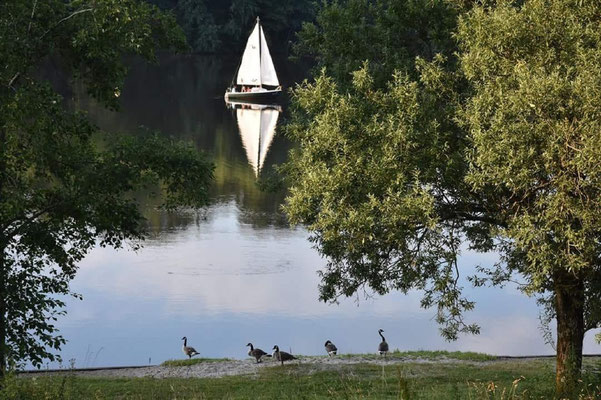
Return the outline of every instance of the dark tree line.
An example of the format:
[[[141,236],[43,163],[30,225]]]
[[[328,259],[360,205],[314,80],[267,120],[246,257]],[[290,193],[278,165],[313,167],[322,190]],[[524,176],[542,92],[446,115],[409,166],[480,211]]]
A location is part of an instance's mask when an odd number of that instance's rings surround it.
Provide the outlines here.
[[[261,18],[273,53],[287,53],[296,34],[301,29],[303,21],[311,21],[314,16],[314,6],[312,0],[146,0],[166,10],[172,10],[175,14],[186,35],[189,44],[194,52],[223,53],[240,52],[257,16]]]

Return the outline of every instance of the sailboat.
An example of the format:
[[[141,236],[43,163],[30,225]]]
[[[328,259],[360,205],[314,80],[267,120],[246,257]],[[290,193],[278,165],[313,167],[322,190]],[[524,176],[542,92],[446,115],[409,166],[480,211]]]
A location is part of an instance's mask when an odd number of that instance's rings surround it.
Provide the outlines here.
[[[225,101],[258,102],[263,103],[272,101],[278,97],[282,90],[275,69],[259,17],[257,17],[256,24],[248,39],[244,53],[232,86],[227,89],[225,93]]]
[[[250,105],[244,104],[235,106],[238,127],[242,142],[244,148],[249,162],[252,167],[256,177],[258,177],[263,166],[270,146],[274,138],[278,118],[282,110],[280,106],[255,104]]]

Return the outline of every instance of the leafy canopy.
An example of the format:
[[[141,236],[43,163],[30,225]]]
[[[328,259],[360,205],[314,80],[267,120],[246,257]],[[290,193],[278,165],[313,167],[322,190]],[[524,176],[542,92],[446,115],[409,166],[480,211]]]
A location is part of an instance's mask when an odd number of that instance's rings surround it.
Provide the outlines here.
[[[0,186],[0,366],[3,371],[8,361],[18,364],[27,360],[38,366],[46,359],[55,360],[54,352],[66,341],[57,332],[53,322],[63,311],[62,295],[70,295],[69,282],[76,274],[78,262],[96,245],[118,247],[131,240],[136,248],[144,237],[143,218],[131,193],[144,186],[160,184],[165,195],[165,207],[198,207],[206,203],[208,186],[212,177],[212,165],[190,145],[166,139],[154,134],[143,134],[135,137],[101,132],[80,113],[66,110],[62,98],[42,76],[49,63],[58,66],[63,74],[83,82],[91,95],[108,107],[116,109],[127,69],[123,61],[125,55],[137,55],[153,61],[156,49],[169,47],[179,49],[186,45],[173,17],[147,4],[131,0],[58,0],[36,1],[12,0],[0,3]]]
[[[466,169],[465,162],[460,158],[461,142],[452,130],[445,131],[435,118],[441,106],[420,83],[411,81],[407,74],[397,73],[385,89],[374,89],[367,65],[354,74],[351,88],[343,91],[333,80],[322,73],[314,82],[295,89],[293,101],[297,107],[295,120],[288,128],[289,134],[300,143],[300,149],[293,152],[286,169],[292,184],[285,208],[293,223],[304,223],[312,234],[311,239],[328,259],[327,269],[321,272],[320,296],[324,300],[334,300],[340,296],[351,296],[367,285],[379,295],[393,290],[408,291],[414,289],[424,290],[423,307],[438,305],[438,322],[444,325],[443,333],[450,338],[456,337],[458,331],[478,332],[477,325],[463,323],[462,312],[473,308],[473,303],[462,297],[457,279],[458,271],[457,259],[463,226],[453,219],[453,211],[457,205],[456,195],[463,185],[459,179]]]
[[[474,305],[460,294],[458,256],[465,245],[479,251],[497,251],[502,260],[471,280],[477,285],[502,284],[521,276],[525,293],[542,295],[550,316],[555,316],[553,286],[571,274],[584,285],[586,330],[600,326],[599,278],[599,198],[599,113],[600,57],[601,33],[599,22],[601,6],[596,2],[550,0],[466,2],[370,1],[325,2],[314,25],[305,25],[298,49],[314,55],[322,69],[313,81],[300,84],[293,92],[294,117],[287,131],[300,144],[286,167],[291,186],[285,209],[293,222],[306,224],[318,249],[329,261],[322,274],[321,299],[331,301],[368,287],[381,294],[394,290],[424,289],[423,306],[438,306],[438,319],[445,337],[454,339],[459,331],[478,332],[478,327],[463,320],[462,313]],[[415,25],[392,11],[440,9],[441,19],[434,12]],[[394,19],[402,28],[380,22],[378,10]],[[418,49],[410,39],[416,35],[425,39]],[[391,39],[397,32],[396,48],[391,48]]]
[[[458,116],[470,134],[471,148],[467,156],[472,166],[466,180],[478,193],[490,185],[503,194],[497,201],[504,206],[506,225],[493,234],[511,239],[512,253],[522,259],[520,263],[508,263],[509,273],[516,272],[525,278],[524,290],[529,294],[550,292],[559,271],[566,271],[585,282],[585,330],[597,328],[601,321],[600,283],[601,227],[601,165],[599,161],[601,110],[598,99],[601,88],[601,29],[599,23],[601,6],[598,2],[530,0],[522,5],[518,2],[500,1],[493,10],[479,7],[462,19],[458,32],[461,49],[461,69],[475,90]],[[547,306],[553,307],[552,296]]]
[[[413,1],[383,0],[376,1],[364,0],[354,0],[342,1],[322,1],[319,7],[315,22],[305,22],[294,46],[295,55],[313,57],[320,68],[326,67],[329,75],[335,78],[338,83],[350,83],[353,71],[359,70],[366,59],[370,61],[370,74],[379,88],[389,80],[396,69],[409,74],[415,74],[415,56],[431,59],[438,53],[446,52],[455,45],[449,32],[456,26],[456,11],[443,0],[417,0]]]

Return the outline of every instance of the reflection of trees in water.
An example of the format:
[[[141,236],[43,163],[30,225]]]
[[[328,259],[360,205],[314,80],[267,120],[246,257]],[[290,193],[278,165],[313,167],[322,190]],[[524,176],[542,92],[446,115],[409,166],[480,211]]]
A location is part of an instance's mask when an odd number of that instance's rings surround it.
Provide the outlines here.
[[[146,209],[145,216],[147,219],[147,228],[151,235],[151,239],[159,237],[163,237],[171,232],[181,231],[191,225],[198,225],[202,223],[205,217],[203,212],[198,213],[193,211],[187,212],[169,212],[155,208],[153,209]]]
[[[177,233],[187,229],[194,229],[203,230],[203,225],[211,224],[217,213],[218,208],[209,208],[197,211],[184,211],[170,212],[162,210],[157,207],[145,207],[144,215],[147,219],[147,227],[152,239],[162,241],[170,236],[170,234]],[[279,211],[259,211],[242,206],[238,206],[239,210],[238,215],[238,220],[240,224],[249,226],[253,229],[289,228],[289,225],[284,214]],[[232,200],[239,204],[239,199],[229,198]]]
[[[215,173],[215,183],[211,191],[215,199],[234,199],[240,210],[240,222],[258,227],[273,226],[286,226],[286,221],[280,211],[284,193],[263,193],[257,186],[253,170],[249,164],[239,134],[234,111],[226,109],[222,98],[224,89],[230,81],[238,60],[229,60],[216,57],[201,57],[167,56],[162,59],[160,65],[148,65],[133,61],[122,100],[121,112],[111,112],[99,107],[79,90],[74,102],[78,107],[88,111],[92,119],[102,128],[130,132],[137,132],[140,125],[180,138],[193,141],[200,149],[209,152],[216,166]],[[152,227],[160,231],[180,228],[194,223],[194,218],[187,214],[175,215],[151,212],[148,216]],[[276,135],[265,160],[265,170],[285,161],[289,143],[282,135]]]
[[[132,59],[130,73],[127,78],[119,112],[112,112],[98,106],[93,100],[86,96],[84,88],[78,88],[73,99],[75,106],[88,112],[92,120],[105,130],[137,133],[141,126],[181,139],[194,141],[198,148],[209,153],[215,164],[215,182],[211,190],[211,196],[219,202],[234,200],[240,209],[240,222],[256,227],[285,226],[286,222],[280,211],[284,193],[263,193],[257,185],[253,169],[249,164],[237,127],[235,111],[226,109],[223,99],[224,90],[230,82],[238,62],[238,58],[223,58],[212,56],[164,56],[159,65],[148,65]],[[153,231],[161,231],[179,229],[194,223],[196,217],[185,213],[173,214],[149,210],[147,216]],[[274,164],[280,164],[285,161],[290,144],[281,134],[276,134],[265,159],[264,170],[268,171]],[[148,203],[145,208],[152,210],[156,205]],[[284,81],[292,82],[284,70]]]
[[[288,228],[289,226],[288,222],[285,216],[282,212],[276,212],[272,213],[268,212],[260,212],[244,209],[239,216],[239,221],[244,224],[250,225],[254,229],[270,228],[274,227],[283,228]]]
[[[153,130],[157,130],[175,137],[192,140],[198,144],[200,148],[207,149],[211,147],[214,136],[207,132],[214,132],[224,119],[222,95],[222,88],[226,87],[230,79],[225,77],[222,71],[223,62],[217,57],[200,57],[164,56],[158,65],[144,64],[138,60],[132,60],[128,77],[125,83],[120,112],[112,112],[99,107],[80,90],[77,99],[78,105],[89,112],[90,116],[98,123],[101,128],[125,131],[135,131],[141,125]]]
[[[284,192],[274,193],[266,193],[254,188],[254,190],[240,190],[227,194],[221,194],[215,191],[212,196],[212,205],[200,210],[180,210],[172,212],[161,209],[162,197],[160,188],[155,187],[134,194],[137,199],[147,199],[142,206],[144,215],[147,220],[147,228],[151,235],[157,239],[164,238],[171,233],[176,233],[195,226],[202,231],[202,226],[210,224],[223,208],[233,207],[237,208],[237,216],[239,223],[250,226],[254,229],[260,229],[276,227],[285,228],[290,226],[280,208],[285,196]]]

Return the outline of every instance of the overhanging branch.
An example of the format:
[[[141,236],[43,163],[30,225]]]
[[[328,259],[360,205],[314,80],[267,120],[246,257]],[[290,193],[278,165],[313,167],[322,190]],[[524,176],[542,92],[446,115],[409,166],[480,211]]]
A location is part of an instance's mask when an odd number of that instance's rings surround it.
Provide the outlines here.
[[[63,18],[56,23],[43,33],[38,39],[39,40],[43,39],[47,34],[64,22],[72,18],[77,15],[87,12],[93,11],[95,9],[91,8],[87,8],[89,9],[85,9],[79,10],[74,12],[68,16]]]

